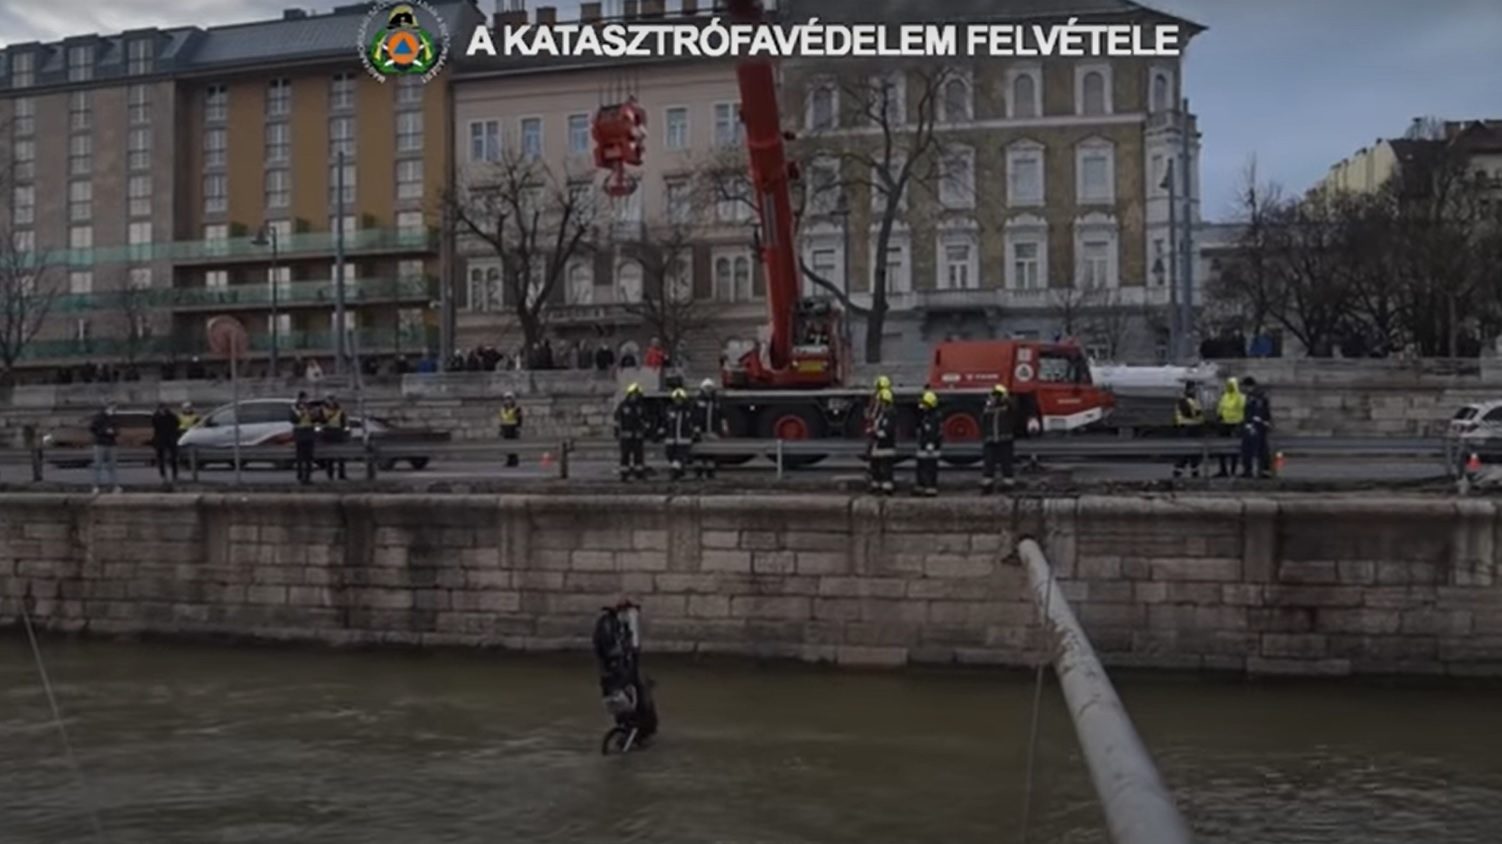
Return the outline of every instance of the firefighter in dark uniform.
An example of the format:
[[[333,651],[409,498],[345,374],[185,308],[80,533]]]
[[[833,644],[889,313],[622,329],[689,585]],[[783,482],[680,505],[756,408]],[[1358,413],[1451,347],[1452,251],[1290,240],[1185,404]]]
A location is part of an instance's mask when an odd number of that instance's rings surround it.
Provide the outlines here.
[[[511,441],[519,440],[521,430],[523,422],[523,413],[513,392],[506,392],[503,398],[502,404],[498,413],[498,421],[501,439]],[[508,453],[505,465],[509,468],[519,467],[519,456],[515,453]]]
[[[626,391],[626,395],[615,411],[615,431],[620,450],[620,479],[624,482],[633,479],[645,480],[647,476],[644,461],[644,445],[648,431],[647,410],[644,403],[641,386],[632,383]]]
[[[326,397],[322,410],[322,441],[332,445],[340,445],[350,442],[350,432],[347,415],[335,396],[331,394]],[[325,460],[323,463],[328,479],[333,480],[337,474],[338,479],[347,480],[347,461],[342,458]]]
[[[877,394],[876,409],[871,419],[870,442],[871,492],[889,496],[895,493],[894,467],[896,456],[896,423],[893,393],[889,390],[882,390]]]
[[[694,415],[701,439],[716,439],[728,434],[728,426],[722,413],[715,382],[711,379],[706,379],[701,384],[694,403]],[[700,455],[694,460],[696,477],[713,479],[718,465],[712,455]]]
[[[677,387],[671,394],[671,403],[666,412],[662,434],[666,445],[666,457],[671,469],[672,480],[682,480],[685,476],[693,445],[699,438],[694,407],[689,403],[687,391]]]
[[[314,469],[315,443],[317,432],[317,418],[314,409],[309,405],[306,392],[300,392],[290,412],[290,420],[292,424],[295,446],[295,461],[296,475],[298,482],[305,485],[310,484]]]
[[[938,408],[939,402],[937,394],[930,391],[924,393],[920,401],[917,425],[917,463],[915,494],[924,497],[934,497],[938,495],[938,480],[942,441],[942,422]]]
[[[1197,397],[1197,384],[1188,381],[1184,388],[1184,393],[1175,405],[1175,427],[1180,436],[1189,439],[1197,439],[1203,437],[1205,432],[1205,417],[1202,406]],[[1178,459],[1174,466],[1173,475],[1175,479],[1181,478],[1187,469],[1195,479],[1201,475],[1202,454],[1185,454]]]
[[[1016,419],[1014,403],[1005,385],[996,384],[982,411],[982,427],[984,455],[982,481],[982,493],[988,495],[995,491],[997,468],[1001,469],[1003,486],[1010,488],[1015,484],[1014,467],[1014,447]]]
[[[891,379],[887,375],[880,375],[875,379],[873,391],[863,411],[863,433],[866,438],[866,452],[867,470],[870,487],[873,492],[878,491],[879,483],[874,474],[876,464],[872,459],[871,450],[873,439],[873,428],[875,420],[880,412],[882,407],[880,398],[883,392],[891,391],[892,385]]]

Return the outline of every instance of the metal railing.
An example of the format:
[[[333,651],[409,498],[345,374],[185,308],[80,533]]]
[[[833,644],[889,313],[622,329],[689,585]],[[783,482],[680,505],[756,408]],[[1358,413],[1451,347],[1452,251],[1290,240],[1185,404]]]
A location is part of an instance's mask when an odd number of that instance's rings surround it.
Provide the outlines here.
[[[164,288],[106,291],[94,293],[59,295],[52,300],[52,312],[74,313],[105,309],[215,308],[232,307],[263,307],[271,304],[270,284],[263,281],[219,287]],[[436,281],[429,277],[395,279],[372,277],[347,280],[345,284],[345,299],[350,304],[397,299],[432,299]],[[332,280],[282,282],[277,292],[278,305],[286,306],[334,304],[336,283]]]
[[[1191,833],[1088,639],[1062,593],[1042,549],[1034,540],[1024,539],[1018,546],[1029,588],[1051,648],[1051,662],[1068,707],[1089,773],[1107,821],[1110,840],[1116,844],[1190,844]]]
[[[35,265],[83,267],[109,264],[166,261],[182,263],[211,263],[221,261],[270,260],[270,249],[251,236],[208,240],[175,241],[85,249],[61,249],[19,256],[22,268]],[[421,251],[436,250],[438,241],[436,229],[365,228],[346,233],[343,244],[345,253],[355,255],[373,252],[408,250]],[[283,259],[332,254],[337,246],[334,232],[309,232],[289,235],[278,242],[278,256]]]

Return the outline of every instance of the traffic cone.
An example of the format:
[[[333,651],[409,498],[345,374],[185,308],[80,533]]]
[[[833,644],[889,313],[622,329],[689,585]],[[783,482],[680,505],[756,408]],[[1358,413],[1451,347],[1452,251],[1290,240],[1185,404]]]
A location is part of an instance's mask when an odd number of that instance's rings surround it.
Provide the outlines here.
[[[1279,452],[1275,454],[1274,463],[1274,472],[1275,476],[1282,476],[1285,472],[1287,460],[1283,452]]]
[[[1467,473],[1472,475],[1479,474],[1482,470],[1482,462],[1478,454],[1474,452],[1470,454],[1465,467]]]

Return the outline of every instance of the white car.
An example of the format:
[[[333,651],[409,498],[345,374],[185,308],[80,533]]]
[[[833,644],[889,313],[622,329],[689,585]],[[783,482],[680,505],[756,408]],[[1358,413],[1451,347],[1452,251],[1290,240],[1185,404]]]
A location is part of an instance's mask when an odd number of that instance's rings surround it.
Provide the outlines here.
[[[252,399],[241,401],[238,406],[240,446],[245,447],[270,446],[285,446],[289,450],[287,459],[276,463],[284,468],[291,465],[294,436],[291,416],[295,401],[291,399]],[[222,456],[235,446],[236,405],[224,405],[211,412],[196,425],[181,435],[178,446],[185,452],[191,448],[216,451]],[[378,419],[368,421],[371,439],[386,441],[442,441],[448,437],[395,429]],[[365,428],[365,420],[349,416],[350,440],[361,441]],[[422,469],[429,463],[428,456],[402,458],[415,469]],[[308,404],[315,410],[323,404],[315,399]],[[391,460],[381,467],[389,470],[395,463]],[[216,455],[215,460],[227,462]]]
[[[1466,404],[1458,409],[1450,421],[1445,435],[1447,463],[1452,469],[1463,470],[1473,454],[1477,455],[1483,463],[1496,461],[1502,454],[1502,399]]]

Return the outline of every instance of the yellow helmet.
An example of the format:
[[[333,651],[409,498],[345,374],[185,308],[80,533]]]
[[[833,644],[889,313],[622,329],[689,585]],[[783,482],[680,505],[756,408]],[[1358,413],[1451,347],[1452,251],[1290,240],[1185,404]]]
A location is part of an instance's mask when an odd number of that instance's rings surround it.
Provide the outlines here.
[[[921,401],[922,406],[930,409],[938,407],[939,399],[936,393],[928,391],[923,394]]]
[[[1003,384],[997,383],[993,389],[993,393],[998,396],[1005,396],[1009,394],[1007,387]]]
[[[679,388],[672,391],[671,396],[672,400],[676,402],[682,402],[687,400],[688,396],[687,392],[683,388]]]
[[[629,396],[642,394],[642,389],[640,385],[632,382],[627,388],[626,393]]]
[[[878,400],[885,405],[891,405],[894,401],[894,397],[893,392],[889,389],[881,389],[878,394]]]
[[[877,377],[875,384],[876,391],[890,390],[892,387],[892,381],[887,375],[882,375]]]

